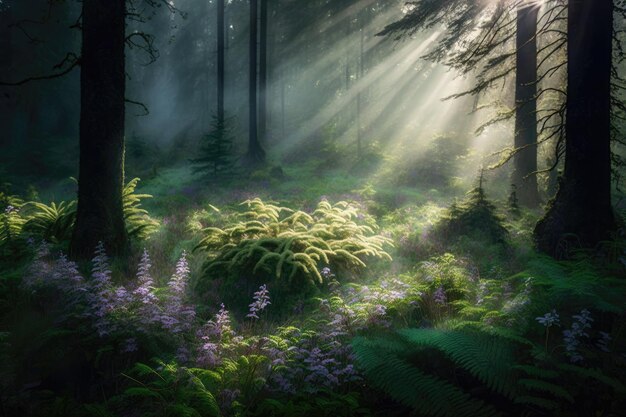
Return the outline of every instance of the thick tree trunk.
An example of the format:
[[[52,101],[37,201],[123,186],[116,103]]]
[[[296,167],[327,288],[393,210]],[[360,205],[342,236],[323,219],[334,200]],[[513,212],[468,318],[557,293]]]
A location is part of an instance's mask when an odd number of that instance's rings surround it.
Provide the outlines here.
[[[568,12],[568,87],[566,133],[566,149],[564,173],[558,192],[545,217],[536,225],[535,238],[538,249],[554,256],[567,256],[568,245],[589,248],[610,237],[610,232],[615,229],[615,221],[611,204],[610,114],[610,90],[612,55],[613,0],[569,0]]]
[[[539,7],[535,5],[522,4],[517,11],[516,90],[515,149],[523,148],[514,156],[514,169],[512,177],[512,181],[516,188],[517,197],[520,205],[533,208],[538,206],[540,202],[536,175],[532,173],[537,172],[537,106],[536,102],[537,84],[537,44],[536,33]]]
[[[9,6],[0,5],[0,51],[4,51],[0,56],[0,80],[7,80],[11,78],[12,72],[12,41],[10,24],[13,23],[12,10]],[[0,124],[3,130],[0,136],[0,146],[8,146],[11,142],[13,134],[14,115],[17,104],[13,92],[0,88]]]
[[[268,62],[268,0],[260,0],[260,33],[259,62],[259,108],[258,125],[259,139],[261,143],[266,143],[267,129],[267,91],[268,69],[267,60]]]
[[[217,112],[218,122],[220,126],[223,126],[225,114],[224,108],[225,76],[225,0],[217,0]]]
[[[128,247],[128,238],[125,226],[122,203],[124,151],[125,81],[125,0],[83,0],[81,80],[80,146],[80,160],[77,217],[70,247],[70,255],[75,258],[90,258],[98,242],[102,241],[110,254],[117,255],[124,254]]]
[[[258,139],[257,108],[257,60],[258,50],[257,46],[258,34],[258,0],[250,0],[250,29],[249,52],[249,139],[248,152],[246,158],[247,165],[252,166],[258,165],[264,162],[265,157],[265,153]]]

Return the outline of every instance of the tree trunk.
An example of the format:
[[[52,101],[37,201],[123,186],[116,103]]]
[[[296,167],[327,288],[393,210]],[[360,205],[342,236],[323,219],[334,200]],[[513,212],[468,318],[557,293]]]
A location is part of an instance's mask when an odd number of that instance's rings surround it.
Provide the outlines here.
[[[611,202],[610,116],[610,90],[612,55],[613,0],[570,0],[568,8],[568,88],[566,130],[566,149],[564,173],[558,192],[545,217],[535,227],[535,240],[539,250],[558,257],[567,256],[570,246],[589,248],[594,247],[599,242],[610,237],[610,232],[616,228]]]
[[[246,163],[250,166],[255,166],[263,163],[265,158],[265,153],[261,146],[258,137],[257,112],[257,58],[258,52],[257,48],[258,32],[258,0],[250,0],[250,30],[249,53],[249,123],[249,143]]]
[[[0,5],[0,51],[4,51],[0,56],[0,79],[10,79],[12,64],[12,39],[11,35],[12,31],[10,25],[13,22],[12,11],[11,7]],[[13,94],[7,90],[0,90],[0,122],[3,131],[0,137],[0,146],[9,146],[12,140],[14,128],[14,115],[17,104]]]
[[[80,136],[80,158],[77,217],[70,246],[70,255],[75,258],[90,258],[98,242],[102,241],[110,255],[120,255],[126,253],[129,243],[125,225],[122,202],[124,155],[125,81],[125,0],[83,0],[82,39]]]
[[[217,0],[217,116],[219,125],[223,126],[225,114],[224,108],[225,60],[225,0]]]
[[[539,7],[535,5],[523,4],[517,10],[516,67],[516,90],[515,149],[524,148],[514,156],[514,169],[512,177],[512,181],[515,186],[519,204],[523,206],[533,208],[538,206],[540,202],[536,175],[537,167],[537,106],[536,102],[537,86],[537,44],[536,33]]]
[[[268,56],[267,52],[268,38],[268,0],[260,0],[260,37],[259,60],[259,108],[258,125],[259,139],[261,143],[266,143],[267,125],[267,87],[268,71],[267,66]]]
[[[359,161],[363,158],[362,140],[361,117],[361,107],[362,95],[360,89],[357,94],[356,102],[357,106],[356,122],[357,134],[357,156]],[[359,80],[362,84],[362,79],[364,75],[364,29],[363,16],[361,16],[359,20],[360,20],[360,44],[359,67]]]

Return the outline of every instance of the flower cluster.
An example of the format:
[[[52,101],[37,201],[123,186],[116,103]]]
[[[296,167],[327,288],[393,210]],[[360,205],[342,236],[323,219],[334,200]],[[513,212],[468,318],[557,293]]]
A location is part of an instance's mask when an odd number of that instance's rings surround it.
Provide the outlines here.
[[[553,308],[552,312],[547,313],[543,316],[539,317],[536,317],[536,320],[545,327],[560,326],[560,318],[558,313]]]
[[[433,294],[433,300],[436,304],[441,305],[445,305],[447,302],[447,298],[445,290],[441,285]]]
[[[574,320],[570,328],[563,331],[564,342],[567,356],[569,357],[571,362],[575,363],[583,361],[583,357],[579,351],[582,339],[590,337],[586,330],[591,329],[591,324],[593,321],[591,314],[587,309],[583,309],[579,314],[572,316]]]
[[[24,286],[34,293],[41,291],[54,291],[60,296],[55,298],[64,313],[57,321],[73,317],[90,320],[100,337],[121,336],[126,335],[122,348],[127,353],[138,349],[137,334],[150,334],[164,330],[173,336],[192,327],[195,317],[195,309],[185,302],[185,291],[190,272],[184,253],[179,262],[164,297],[157,297],[153,279],[150,274],[151,262],[146,250],[142,255],[137,274],[137,284],[131,287],[113,286],[110,264],[103,244],[99,242],[92,263],[91,279],[85,280],[79,272],[76,264],[63,255],[56,259],[52,259],[48,245],[44,243],[37,248],[34,261],[23,282]]]
[[[249,306],[249,312],[246,317],[254,319],[259,319],[258,313],[260,313],[270,304],[271,304],[268,290],[266,285],[264,284],[255,292],[253,297],[254,301]]]
[[[161,317],[161,323],[164,328],[174,333],[180,333],[190,329],[193,323],[195,316],[195,310],[192,306],[185,303],[186,291],[190,273],[186,252],[183,252],[177,263],[175,272],[172,277],[168,285],[169,289],[169,293],[163,315]]]
[[[235,337],[235,333],[232,328],[229,313],[223,303],[214,320],[210,320],[195,333],[201,344],[197,350],[196,362],[201,366],[215,366],[221,363],[224,352],[228,350],[229,344],[234,347],[241,341],[241,337]]]

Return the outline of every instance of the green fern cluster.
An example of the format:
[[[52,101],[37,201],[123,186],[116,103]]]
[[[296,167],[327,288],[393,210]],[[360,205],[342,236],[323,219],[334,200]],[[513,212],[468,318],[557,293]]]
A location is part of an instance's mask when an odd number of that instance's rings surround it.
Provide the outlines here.
[[[502,392],[511,391],[511,384],[506,375],[506,362],[510,362],[510,355],[506,345],[495,343],[474,334],[450,331],[444,332],[428,329],[411,329],[396,333],[394,337],[375,338],[371,339],[360,337],[354,339],[353,346],[358,362],[371,384],[385,392],[398,402],[415,410],[421,415],[434,416],[466,416],[471,417],[500,415],[494,407],[477,398],[444,376],[440,376],[419,366],[419,360],[421,356],[427,357],[429,351],[435,350],[456,361],[476,377]],[[500,359],[506,360],[501,364],[496,363]],[[443,369],[445,362],[440,361]]]
[[[58,204],[52,201],[50,205],[38,202],[31,202],[27,203],[26,208],[29,213],[24,229],[26,232],[40,237],[46,241],[56,243],[69,240],[71,235],[76,216],[76,200],[68,202],[62,201]]]
[[[145,239],[151,234],[157,230],[159,226],[159,222],[149,216],[148,211],[141,208],[141,201],[148,198],[152,198],[152,195],[146,194],[135,194],[136,188],[140,180],[139,178],[135,178],[126,184],[123,190],[123,209],[128,235],[133,238],[141,240]]]
[[[371,383],[397,401],[425,416],[472,416],[523,415],[532,411],[541,415],[569,415],[583,406],[575,400],[584,397],[585,386],[595,386],[599,397],[622,398],[626,392],[624,384],[604,370],[569,364],[547,355],[543,349],[510,329],[489,327],[476,323],[458,323],[447,330],[427,329],[403,329],[390,336],[376,338],[356,337],[353,346],[358,363]],[[588,415],[595,415],[599,408],[610,411],[616,404],[610,400],[588,411]]]
[[[52,243],[66,242],[70,240],[76,217],[76,210],[77,204],[76,200],[69,201],[53,202],[47,204],[35,201],[24,202],[16,197],[2,199],[10,203],[0,215],[0,246],[24,240],[28,237],[34,236]],[[123,190],[123,208],[126,225],[129,236],[140,240],[145,239],[158,228],[159,224],[155,219],[151,218],[146,210],[141,208],[141,200],[153,197],[147,194],[135,194],[136,188],[140,179],[136,178],[126,184]]]
[[[352,270],[366,267],[366,257],[391,259],[383,246],[391,244],[391,240],[376,233],[377,225],[372,222],[359,222],[357,208],[343,201],[333,205],[325,201],[320,202],[312,214],[266,203],[257,198],[240,204],[247,209],[238,215],[239,222],[224,228],[210,227],[203,230],[205,236],[194,249],[208,252],[208,258],[204,266],[205,276],[213,276],[225,271],[231,273],[246,273],[270,275],[279,280],[293,281],[295,277],[303,277],[312,282],[322,283],[326,280],[320,271],[322,266],[330,265],[348,270]]]
[[[183,416],[191,416],[214,417],[220,416],[221,412],[214,393],[221,381],[220,375],[212,371],[201,369],[191,369],[180,367],[174,363],[166,363],[159,360],[156,368],[139,362],[128,375],[122,374],[133,383],[117,401],[121,403],[121,407],[130,409],[134,415],[162,417]]]

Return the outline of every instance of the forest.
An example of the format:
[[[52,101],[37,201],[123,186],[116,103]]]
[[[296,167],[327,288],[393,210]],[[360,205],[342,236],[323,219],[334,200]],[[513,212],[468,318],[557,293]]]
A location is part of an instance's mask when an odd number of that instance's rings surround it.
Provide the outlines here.
[[[626,0],[0,0],[0,417],[400,417],[542,417],[626,417]]]

